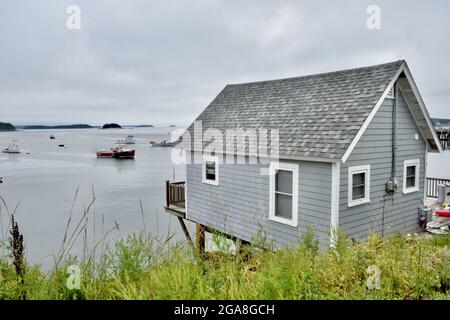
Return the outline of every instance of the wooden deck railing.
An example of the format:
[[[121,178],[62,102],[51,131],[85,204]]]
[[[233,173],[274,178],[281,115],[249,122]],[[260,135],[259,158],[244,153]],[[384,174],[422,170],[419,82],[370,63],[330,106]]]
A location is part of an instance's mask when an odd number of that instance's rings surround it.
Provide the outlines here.
[[[427,193],[427,197],[434,198],[438,198],[438,193],[439,189],[438,186],[443,184],[450,183],[450,179],[434,178],[428,177],[427,179],[426,177],[427,183],[426,182]]]
[[[185,207],[185,182],[174,182],[166,181],[166,207],[175,207],[184,209]]]

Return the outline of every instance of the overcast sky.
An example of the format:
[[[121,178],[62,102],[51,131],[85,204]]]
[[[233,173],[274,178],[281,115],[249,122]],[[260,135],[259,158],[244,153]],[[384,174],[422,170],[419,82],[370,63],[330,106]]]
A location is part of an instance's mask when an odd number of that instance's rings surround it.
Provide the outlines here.
[[[432,117],[450,117],[450,1],[373,1],[353,0],[331,1],[293,1],[145,0],[139,1],[85,0],[62,1],[48,0],[0,0],[0,120],[17,124],[44,123],[79,123],[102,124],[108,122],[118,122],[124,124],[189,124],[227,84],[288,77],[370,65],[406,58]],[[65,26],[69,16],[65,11],[70,4],[77,4],[81,10],[81,30],[70,30]],[[381,9],[381,30],[368,30],[366,23],[368,16],[366,10],[369,5],[378,5]]]

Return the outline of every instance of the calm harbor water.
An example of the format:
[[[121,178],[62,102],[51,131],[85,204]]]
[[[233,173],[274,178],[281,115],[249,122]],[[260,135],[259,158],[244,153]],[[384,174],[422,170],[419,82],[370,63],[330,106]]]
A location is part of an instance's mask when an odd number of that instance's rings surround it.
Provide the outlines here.
[[[96,199],[90,213],[88,240],[91,244],[100,239],[105,232],[118,224],[120,229],[111,233],[110,238],[123,237],[130,233],[141,231],[144,227],[154,235],[163,236],[169,233],[175,235],[175,239],[183,239],[183,235],[176,219],[165,213],[163,209],[165,198],[165,180],[185,180],[185,170],[183,166],[174,166],[171,161],[171,148],[151,147],[148,140],[160,141],[164,139],[170,140],[174,128],[137,128],[116,130],[87,129],[81,130],[29,130],[4,133],[0,133],[0,148],[4,148],[15,138],[21,148],[30,154],[8,154],[0,153],[0,175],[4,182],[0,186],[0,195],[6,202],[11,212],[17,205],[16,218],[25,237],[27,258],[34,263],[40,263],[44,267],[52,263],[51,255],[56,253],[61,243],[72,204],[74,203],[74,216],[80,218],[84,207],[90,204],[94,192]],[[95,153],[97,149],[112,146],[116,140],[127,136],[129,134],[134,135],[136,139],[136,158],[132,160],[97,159]],[[6,216],[4,206],[1,205],[3,221],[3,236],[6,231],[5,224]],[[81,240],[74,252],[80,254]],[[142,201],[144,217],[142,217],[139,199]],[[73,201],[77,188],[79,188],[77,200]],[[53,133],[55,140],[48,139]],[[65,144],[65,148],[58,147],[59,144]]]

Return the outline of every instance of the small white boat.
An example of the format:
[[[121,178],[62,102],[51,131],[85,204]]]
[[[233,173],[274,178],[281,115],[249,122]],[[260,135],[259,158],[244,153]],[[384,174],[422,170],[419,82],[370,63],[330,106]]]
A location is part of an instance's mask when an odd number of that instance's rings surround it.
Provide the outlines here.
[[[170,142],[166,140],[164,140],[158,143],[153,142],[155,141],[151,141],[150,143],[152,147],[173,147],[175,146],[177,142]]]
[[[128,135],[127,138],[123,139],[120,139],[115,142],[118,144],[135,144],[136,142],[136,141],[133,135]]]
[[[15,154],[21,153],[21,151],[18,146],[15,142],[13,142],[7,147],[2,150],[2,153],[6,153]]]

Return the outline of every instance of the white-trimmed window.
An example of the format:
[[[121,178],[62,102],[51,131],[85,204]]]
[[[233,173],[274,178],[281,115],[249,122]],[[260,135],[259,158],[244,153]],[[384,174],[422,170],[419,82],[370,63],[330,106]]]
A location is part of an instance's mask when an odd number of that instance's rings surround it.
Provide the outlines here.
[[[203,156],[202,169],[202,182],[208,184],[214,185],[218,186],[219,176],[218,178],[219,170],[219,158],[216,156]]]
[[[348,207],[353,207],[359,205],[365,204],[370,202],[370,165],[363,166],[349,167],[348,186]]]
[[[270,199],[269,218],[270,220],[296,227],[298,224],[298,164],[286,163],[272,162],[270,165]]]
[[[403,184],[403,193],[405,194],[419,191],[419,177],[420,165],[420,161],[419,159],[415,159],[413,160],[406,160],[404,161]]]

